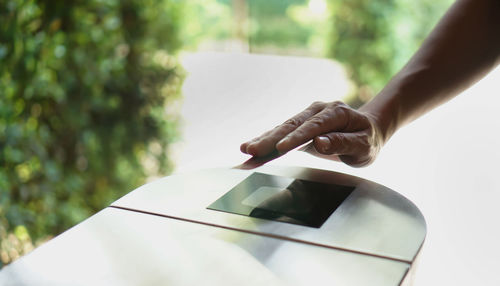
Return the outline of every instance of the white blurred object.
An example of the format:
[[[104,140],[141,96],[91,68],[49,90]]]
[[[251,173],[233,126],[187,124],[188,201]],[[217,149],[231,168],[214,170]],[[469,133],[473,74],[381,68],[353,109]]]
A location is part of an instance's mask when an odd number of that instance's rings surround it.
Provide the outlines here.
[[[183,118],[183,140],[176,147],[176,171],[237,165],[249,157],[239,151],[239,145],[245,141],[257,136],[306,108],[313,101],[329,101],[342,99],[350,89],[344,71],[340,65],[330,60],[231,53],[208,53],[185,54],[182,62],[188,74],[183,86],[184,103],[181,114]]]

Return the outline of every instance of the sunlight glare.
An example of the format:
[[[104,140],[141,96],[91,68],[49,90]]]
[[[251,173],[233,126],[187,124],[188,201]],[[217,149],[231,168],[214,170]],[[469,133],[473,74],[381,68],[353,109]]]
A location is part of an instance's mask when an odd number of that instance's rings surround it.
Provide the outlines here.
[[[310,0],[308,6],[311,12],[316,15],[322,15],[326,12],[327,8],[327,4],[325,0]]]

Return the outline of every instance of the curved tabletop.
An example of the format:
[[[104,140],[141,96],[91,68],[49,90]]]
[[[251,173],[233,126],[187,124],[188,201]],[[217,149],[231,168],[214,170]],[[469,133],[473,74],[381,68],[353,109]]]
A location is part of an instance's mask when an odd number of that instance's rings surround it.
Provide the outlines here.
[[[401,195],[381,185],[352,176],[317,169],[267,166],[256,170],[214,169],[169,176],[140,187],[98,213],[0,271],[0,285],[193,285],[201,283],[209,285],[399,285],[405,280],[425,237],[425,221],[416,207]],[[298,203],[298,208],[316,207],[321,209],[335,200],[337,205],[320,225],[310,226],[273,218],[260,218],[209,209],[226,194],[234,192],[241,183],[256,177],[261,178],[247,186],[245,196],[228,204],[243,204],[253,209],[276,209],[276,201],[282,206]],[[293,208],[281,208],[283,216],[298,219]],[[289,200],[289,195],[298,196],[300,201]],[[277,191],[272,186],[286,186]],[[258,191],[272,194],[263,197]],[[311,201],[311,206],[302,201]]]
[[[420,249],[426,234],[426,225],[421,213],[411,202],[395,192],[381,185],[352,176],[328,171],[306,168],[264,166],[254,170],[220,169],[211,169],[166,177],[138,188],[115,202],[111,206],[137,211],[243,231],[298,241],[403,261],[411,263]],[[275,176],[354,187],[353,191],[320,228],[314,228],[306,226],[272,221],[248,216],[216,211],[206,208],[248,177],[256,173],[261,173]]]

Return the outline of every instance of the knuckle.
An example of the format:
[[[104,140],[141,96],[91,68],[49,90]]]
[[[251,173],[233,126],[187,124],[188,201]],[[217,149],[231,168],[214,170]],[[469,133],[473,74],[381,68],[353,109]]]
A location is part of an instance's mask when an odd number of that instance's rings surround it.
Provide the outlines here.
[[[341,102],[331,102],[333,103],[329,103],[327,108],[331,114],[335,114],[336,113],[340,115],[348,115],[352,109],[348,106]]]
[[[292,118],[287,120],[281,125],[289,126],[295,128],[296,128],[301,125],[301,123],[298,119],[294,118]]]
[[[340,101],[336,100],[338,101],[334,101],[329,104],[333,107],[348,107],[344,102]]]
[[[324,123],[324,119],[318,116],[312,116],[308,121],[309,124],[314,127],[321,127]]]
[[[340,105],[335,107],[337,111],[344,113],[346,115],[348,115],[354,110],[349,107],[350,106],[344,105]]]
[[[310,108],[314,109],[318,109],[323,108],[326,104],[324,102],[318,101],[314,101],[310,106]]]
[[[335,113],[339,115],[335,117],[338,120],[340,120],[342,126],[341,130],[347,130],[351,122],[351,116],[349,108],[344,106],[339,106],[337,107],[336,108]]]
[[[337,133],[336,136],[337,141],[343,144],[344,144],[344,143],[346,139],[346,137],[344,133]]]

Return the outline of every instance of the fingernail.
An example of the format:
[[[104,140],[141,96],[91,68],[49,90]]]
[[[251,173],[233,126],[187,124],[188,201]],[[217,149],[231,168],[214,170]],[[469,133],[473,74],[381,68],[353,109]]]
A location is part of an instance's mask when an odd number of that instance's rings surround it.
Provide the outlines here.
[[[321,148],[323,152],[325,152],[330,148],[331,144],[329,138],[328,138],[324,136],[319,136],[318,139],[320,147]]]

